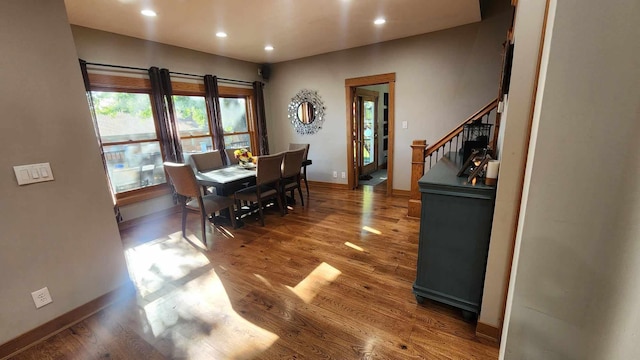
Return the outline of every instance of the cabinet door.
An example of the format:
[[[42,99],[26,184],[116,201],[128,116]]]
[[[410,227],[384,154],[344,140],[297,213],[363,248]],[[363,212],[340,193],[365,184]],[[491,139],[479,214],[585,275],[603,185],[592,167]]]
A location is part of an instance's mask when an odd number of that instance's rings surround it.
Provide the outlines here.
[[[442,301],[455,306],[459,302],[466,303],[473,307],[479,305],[481,300],[493,209],[493,200],[458,196],[423,193],[422,200],[423,205],[416,284],[453,301]]]

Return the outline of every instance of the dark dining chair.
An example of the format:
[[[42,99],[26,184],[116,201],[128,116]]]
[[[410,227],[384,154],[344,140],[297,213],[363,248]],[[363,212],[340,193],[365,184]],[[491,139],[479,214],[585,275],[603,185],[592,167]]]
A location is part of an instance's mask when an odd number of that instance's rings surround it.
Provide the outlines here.
[[[213,170],[220,168],[224,166],[220,151],[215,149],[214,151],[210,151],[199,153],[190,154],[189,157],[191,163],[196,170],[200,172],[205,172]]]
[[[264,226],[264,218],[263,209],[264,201],[273,198],[275,198],[281,210],[281,215],[284,215],[284,208],[282,202],[281,187],[280,183],[281,177],[281,167],[284,156],[284,152],[273,155],[266,155],[257,157],[256,170],[256,185],[250,186],[244,189],[236,191],[234,197],[239,210],[241,207],[241,201],[245,201],[257,203],[261,225]]]
[[[300,149],[287,151],[284,153],[284,157],[282,165],[282,187],[283,197],[288,192],[290,192],[291,198],[295,201],[294,190],[297,189],[299,193],[302,206],[304,207],[304,201],[301,186],[301,175],[302,169],[301,165],[303,161],[306,149],[302,148],[298,148]]]
[[[310,144],[294,143],[290,143],[289,146],[289,150],[294,150],[302,148],[306,149],[305,150],[303,158],[301,174],[303,180],[304,179],[305,186],[306,188],[307,196],[309,196],[309,187],[307,179],[307,175],[306,168],[308,160],[308,154],[310,146]]]
[[[196,172],[206,172],[218,169],[224,167],[224,164],[219,150],[216,150],[198,153],[190,154],[189,153],[187,162],[189,163]],[[211,192],[212,194],[215,190],[214,188],[210,188],[206,186],[202,186],[203,190],[205,194]]]
[[[229,209],[232,226],[236,227],[234,212],[234,206],[235,204],[233,199],[212,194],[205,195],[203,196],[192,169],[188,164],[182,164],[169,162],[165,162],[164,167],[174,187],[177,194],[181,195],[182,219],[182,236],[185,237],[187,211],[200,212],[203,243],[207,245],[206,236],[206,224],[208,217],[223,209]]]
[[[229,165],[235,165],[239,163],[239,160],[236,158],[234,153],[237,148],[227,148],[229,149],[225,149],[227,156],[229,160]]]

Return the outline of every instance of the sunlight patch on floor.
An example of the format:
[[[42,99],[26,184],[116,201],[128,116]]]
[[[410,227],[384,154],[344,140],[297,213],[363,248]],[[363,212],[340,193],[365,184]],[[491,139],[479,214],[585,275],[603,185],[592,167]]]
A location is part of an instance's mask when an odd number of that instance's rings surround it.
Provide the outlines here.
[[[262,328],[245,319],[234,310],[223,283],[197,244],[192,244],[178,232],[167,237],[137,246],[126,251],[126,257],[131,276],[143,299],[139,300],[140,312],[140,323],[145,324],[144,331],[157,339],[157,346],[169,354],[171,358],[205,359],[218,358],[222,359],[255,358],[275,343],[280,338],[275,334]],[[144,300],[145,294],[162,295],[155,299],[151,296],[147,297],[148,303]],[[181,281],[186,282],[181,286],[174,286]],[[209,344],[216,344],[216,348],[212,349]]]
[[[318,266],[308,275],[294,287],[285,286],[306,303],[310,303],[322,288],[335,280],[341,273],[341,271],[324,262]]]
[[[363,226],[362,229],[366,231],[377,235],[381,235],[382,233],[382,232],[376,229],[372,228],[368,226]]]
[[[130,248],[125,251],[125,256],[130,276],[142,297],[146,297],[162,288],[166,282],[175,281],[186,276],[193,271],[209,264],[208,258],[193,246],[199,244],[199,240],[193,244],[181,237],[181,231],[165,237]]]
[[[188,283],[181,289],[177,290],[169,296],[154,301],[144,306],[144,315],[152,333],[159,341],[172,344],[172,357],[176,357],[192,359],[201,359],[222,358],[226,359],[251,358],[258,356],[279,339],[277,335],[254,324],[240,316],[232,307],[222,281],[213,269]],[[208,344],[217,344],[215,349],[210,348]],[[204,352],[202,346],[208,347]]]
[[[253,273],[255,274],[253,275],[257,278],[269,288],[273,288],[272,284],[263,276],[258,274]]]
[[[346,242],[343,244],[351,248],[359,251],[364,252],[364,249],[361,247],[350,242]]]

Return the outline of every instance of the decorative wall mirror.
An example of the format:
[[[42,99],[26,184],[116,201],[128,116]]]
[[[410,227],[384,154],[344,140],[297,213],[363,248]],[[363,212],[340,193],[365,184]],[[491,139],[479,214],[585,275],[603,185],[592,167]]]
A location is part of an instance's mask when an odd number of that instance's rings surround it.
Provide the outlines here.
[[[303,134],[314,134],[321,128],[324,117],[325,108],[321,98],[316,91],[304,89],[301,90],[292,98],[288,108],[288,117],[298,133]]]

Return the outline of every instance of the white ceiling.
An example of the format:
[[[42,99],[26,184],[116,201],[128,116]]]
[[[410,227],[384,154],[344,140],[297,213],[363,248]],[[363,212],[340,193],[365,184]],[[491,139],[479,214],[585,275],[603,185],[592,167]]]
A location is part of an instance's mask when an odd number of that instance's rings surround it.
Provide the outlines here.
[[[82,26],[205,52],[257,63],[274,63],[416,35],[480,21],[480,11],[479,0],[65,0],[70,23]],[[145,17],[140,14],[141,9],[152,9],[157,13],[157,17]],[[373,25],[373,20],[380,16],[386,18],[386,24],[379,26]],[[218,30],[228,33],[228,38],[218,38],[214,35]],[[268,43],[276,49],[268,53],[263,49]]]

